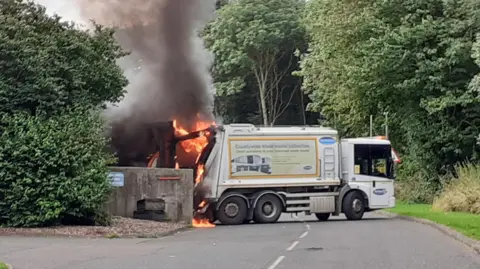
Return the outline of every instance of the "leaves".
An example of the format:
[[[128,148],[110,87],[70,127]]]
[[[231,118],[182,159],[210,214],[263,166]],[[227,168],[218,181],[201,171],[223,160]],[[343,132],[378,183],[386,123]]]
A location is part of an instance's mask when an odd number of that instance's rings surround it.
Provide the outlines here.
[[[72,23],[62,22],[58,16],[46,16],[45,8],[28,1],[6,0],[0,2],[0,74],[0,186],[0,225],[20,227],[43,226],[74,222],[107,224],[108,220],[103,207],[110,192],[110,185],[107,179],[108,166],[114,163],[113,155],[108,152],[104,129],[105,123],[96,108],[100,108],[107,102],[116,102],[122,98],[127,81],[121,70],[116,64],[117,59],[125,55],[113,37],[114,31],[95,24],[93,31],[82,31]]]
[[[350,1],[309,1],[305,21],[310,37],[309,53],[302,58],[300,73],[304,79],[304,86],[313,102],[308,107],[325,115],[330,124],[334,120],[341,133],[350,136],[368,135],[368,116],[374,115],[374,130],[382,130],[383,120],[382,112],[389,111],[389,136],[406,160],[410,160],[415,165],[402,167],[410,170],[405,176],[425,171],[424,175],[433,179],[453,169],[455,163],[467,160],[474,160],[480,151],[475,139],[480,133],[480,104],[477,77],[480,69],[474,60],[478,48],[472,46],[475,41],[475,33],[480,33],[480,2],[473,0],[451,1],[434,0]]]
[[[248,84],[256,88],[258,101],[264,124],[269,125],[275,122],[290,104],[291,100],[297,89],[295,86],[285,86],[290,82],[285,82],[296,67],[295,50],[304,46],[305,31],[300,22],[300,18],[303,11],[304,1],[296,0],[269,0],[265,1],[247,0],[239,0],[223,5],[217,12],[217,18],[206,27],[203,34],[206,46],[214,53],[215,59],[212,71],[218,96],[240,95],[246,93]]]
[[[81,218],[90,218],[101,212],[110,190],[110,185],[107,179],[108,166],[114,163],[115,159],[106,150],[108,140],[103,137],[104,123],[97,113],[77,108],[66,112],[61,115],[45,119],[38,117],[30,116],[25,113],[19,113],[12,116],[5,115],[1,118],[0,153],[0,197],[0,223],[9,226],[20,226],[24,227],[49,225],[61,222],[65,217],[70,216]]]
[[[95,30],[89,32],[80,30],[72,23],[61,22],[58,16],[50,17],[45,13],[45,8],[34,3],[17,0],[0,1],[0,70],[0,112],[13,112],[17,110],[25,110],[32,114],[41,113],[51,113],[74,104],[93,107],[120,100],[123,95],[127,81],[116,62],[124,53],[113,37],[114,30],[95,25]]]

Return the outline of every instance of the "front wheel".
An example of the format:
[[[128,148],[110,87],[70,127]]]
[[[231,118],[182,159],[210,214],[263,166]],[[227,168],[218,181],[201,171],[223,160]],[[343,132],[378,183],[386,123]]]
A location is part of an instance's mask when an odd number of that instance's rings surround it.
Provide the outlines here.
[[[365,211],[365,200],[363,196],[360,192],[356,191],[352,191],[347,194],[344,198],[342,204],[343,211],[346,216],[348,220],[358,220],[362,219],[363,216]]]
[[[246,220],[247,216],[248,207],[246,201],[242,197],[236,196],[232,196],[225,199],[221,204],[218,210],[216,215],[218,219],[222,224],[231,225],[236,225],[241,224]]]

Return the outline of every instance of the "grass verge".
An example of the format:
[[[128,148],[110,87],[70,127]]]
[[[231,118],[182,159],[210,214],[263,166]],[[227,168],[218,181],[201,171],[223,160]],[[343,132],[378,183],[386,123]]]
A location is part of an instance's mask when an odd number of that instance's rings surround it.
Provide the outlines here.
[[[0,269],[8,269],[8,267],[5,263],[1,262],[0,263]]]
[[[441,211],[433,210],[431,205],[425,204],[414,204],[398,203],[398,201],[395,208],[386,210],[386,211],[402,215],[426,219],[430,220],[449,227],[473,239],[480,240],[480,215],[476,214],[457,212],[448,212],[446,213]]]

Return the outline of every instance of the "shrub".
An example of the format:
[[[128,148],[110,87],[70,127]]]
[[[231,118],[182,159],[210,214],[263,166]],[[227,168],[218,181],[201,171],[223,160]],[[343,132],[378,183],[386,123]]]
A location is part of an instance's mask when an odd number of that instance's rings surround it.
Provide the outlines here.
[[[433,208],[447,212],[454,211],[459,211],[480,214],[480,166],[468,163],[470,164],[458,165],[456,169],[456,177],[451,179],[450,183],[446,185],[443,191],[435,200],[433,204]]]
[[[433,200],[437,191],[437,185],[429,181],[424,180],[420,175],[413,175],[410,177],[401,179],[401,180],[396,182],[395,187],[395,195],[398,200],[408,203],[418,203],[422,204],[426,203],[430,204]]]
[[[404,161],[398,168],[398,174],[395,186],[395,195],[398,200],[408,203],[420,203],[431,204],[435,196],[441,189],[441,183],[436,179],[440,177],[439,175],[433,175],[426,169],[417,169],[423,166],[419,163],[410,159],[409,156],[405,156]]]
[[[105,150],[108,142],[103,135],[104,123],[98,113],[77,109],[72,109],[62,114],[49,118],[35,117],[22,113],[1,116],[0,137],[0,224],[5,226],[20,227],[47,226],[75,221],[84,224],[105,224],[109,221],[105,216],[103,209],[110,190],[110,185],[107,179],[108,166],[114,162],[113,156]]]

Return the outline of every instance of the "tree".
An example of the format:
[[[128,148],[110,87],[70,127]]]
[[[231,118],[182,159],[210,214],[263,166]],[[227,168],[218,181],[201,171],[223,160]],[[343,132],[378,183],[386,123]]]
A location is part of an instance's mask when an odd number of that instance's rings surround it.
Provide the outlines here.
[[[65,111],[60,115],[47,118],[30,116],[25,112],[8,115],[4,114],[0,120],[1,131],[0,138],[0,178],[0,225],[20,227],[45,226],[59,224],[81,223],[86,224],[105,224],[108,220],[103,212],[111,187],[107,179],[108,165],[112,165],[115,159],[106,150],[108,140],[103,135],[105,129],[104,122],[97,113],[78,108]]]
[[[295,0],[270,0],[266,1],[244,0],[230,2],[219,9],[215,20],[207,26],[203,34],[206,45],[215,54],[215,61],[212,71],[218,96],[226,96],[239,93],[249,85],[253,85],[257,88],[259,105],[264,125],[273,125],[276,121],[286,110],[299,89],[298,79],[292,83],[291,73],[297,67],[297,60],[294,54],[296,50],[304,46],[304,30],[301,25],[300,18],[305,1]]]
[[[71,23],[62,22],[59,16],[48,17],[43,6],[19,0],[2,0],[0,6],[0,146],[0,225],[20,227],[43,226],[59,224],[106,224],[109,220],[103,209],[110,192],[110,184],[107,178],[108,166],[114,163],[113,155],[107,151],[106,125],[98,109],[106,103],[121,100],[127,81],[115,61],[124,54],[113,38],[114,30],[95,25],[94,31],[83,31]]]
[[[310,51],[303,59],[301,74],[304,78],[304,86],[310,94],[311,102],[310,109],[322,112],[330,122],[335,118],[342,133],[353,136],[368,135],[368,115],[375,115],[374,127],[380,129],[383,119],[382,113],[388,111],[390,116],[390,138],[404,157],[405,163],[401,166],[400,177],[420,180],[431,190],[439,187],[439,176],[453,171],[455,164],[464,161],[478,161],[479,148],[475,141],[480,131],[480,107],[479,92],[470,87],[472,79],[480,70],[471,57],[475,33],[480,32],[480,2],[473,0],[451,1],[435,0],[405,1],[401,0],[385,1],[335,1],[309,1],[305,23],[311,38]],[[419,195],[420,199],[428,199],[432,197]]]
[[[33,115],[39,113],[53,113],[58,110],[72,105],[93,106],[104,105],[105,102],[117,102],[123,95],[127,81],[122,71],[115,63],[118,58],[125,55],[113,37],[114,30],[94,24],[94,31],[80,31],[73,23],[61,22],[61,18],[57,16],[50,17],[45,12],[45,8],[32,2],[27,2],[20,0],[6,0],[0,2],[0,71],[0,112],[11,113],[22,109]]]

